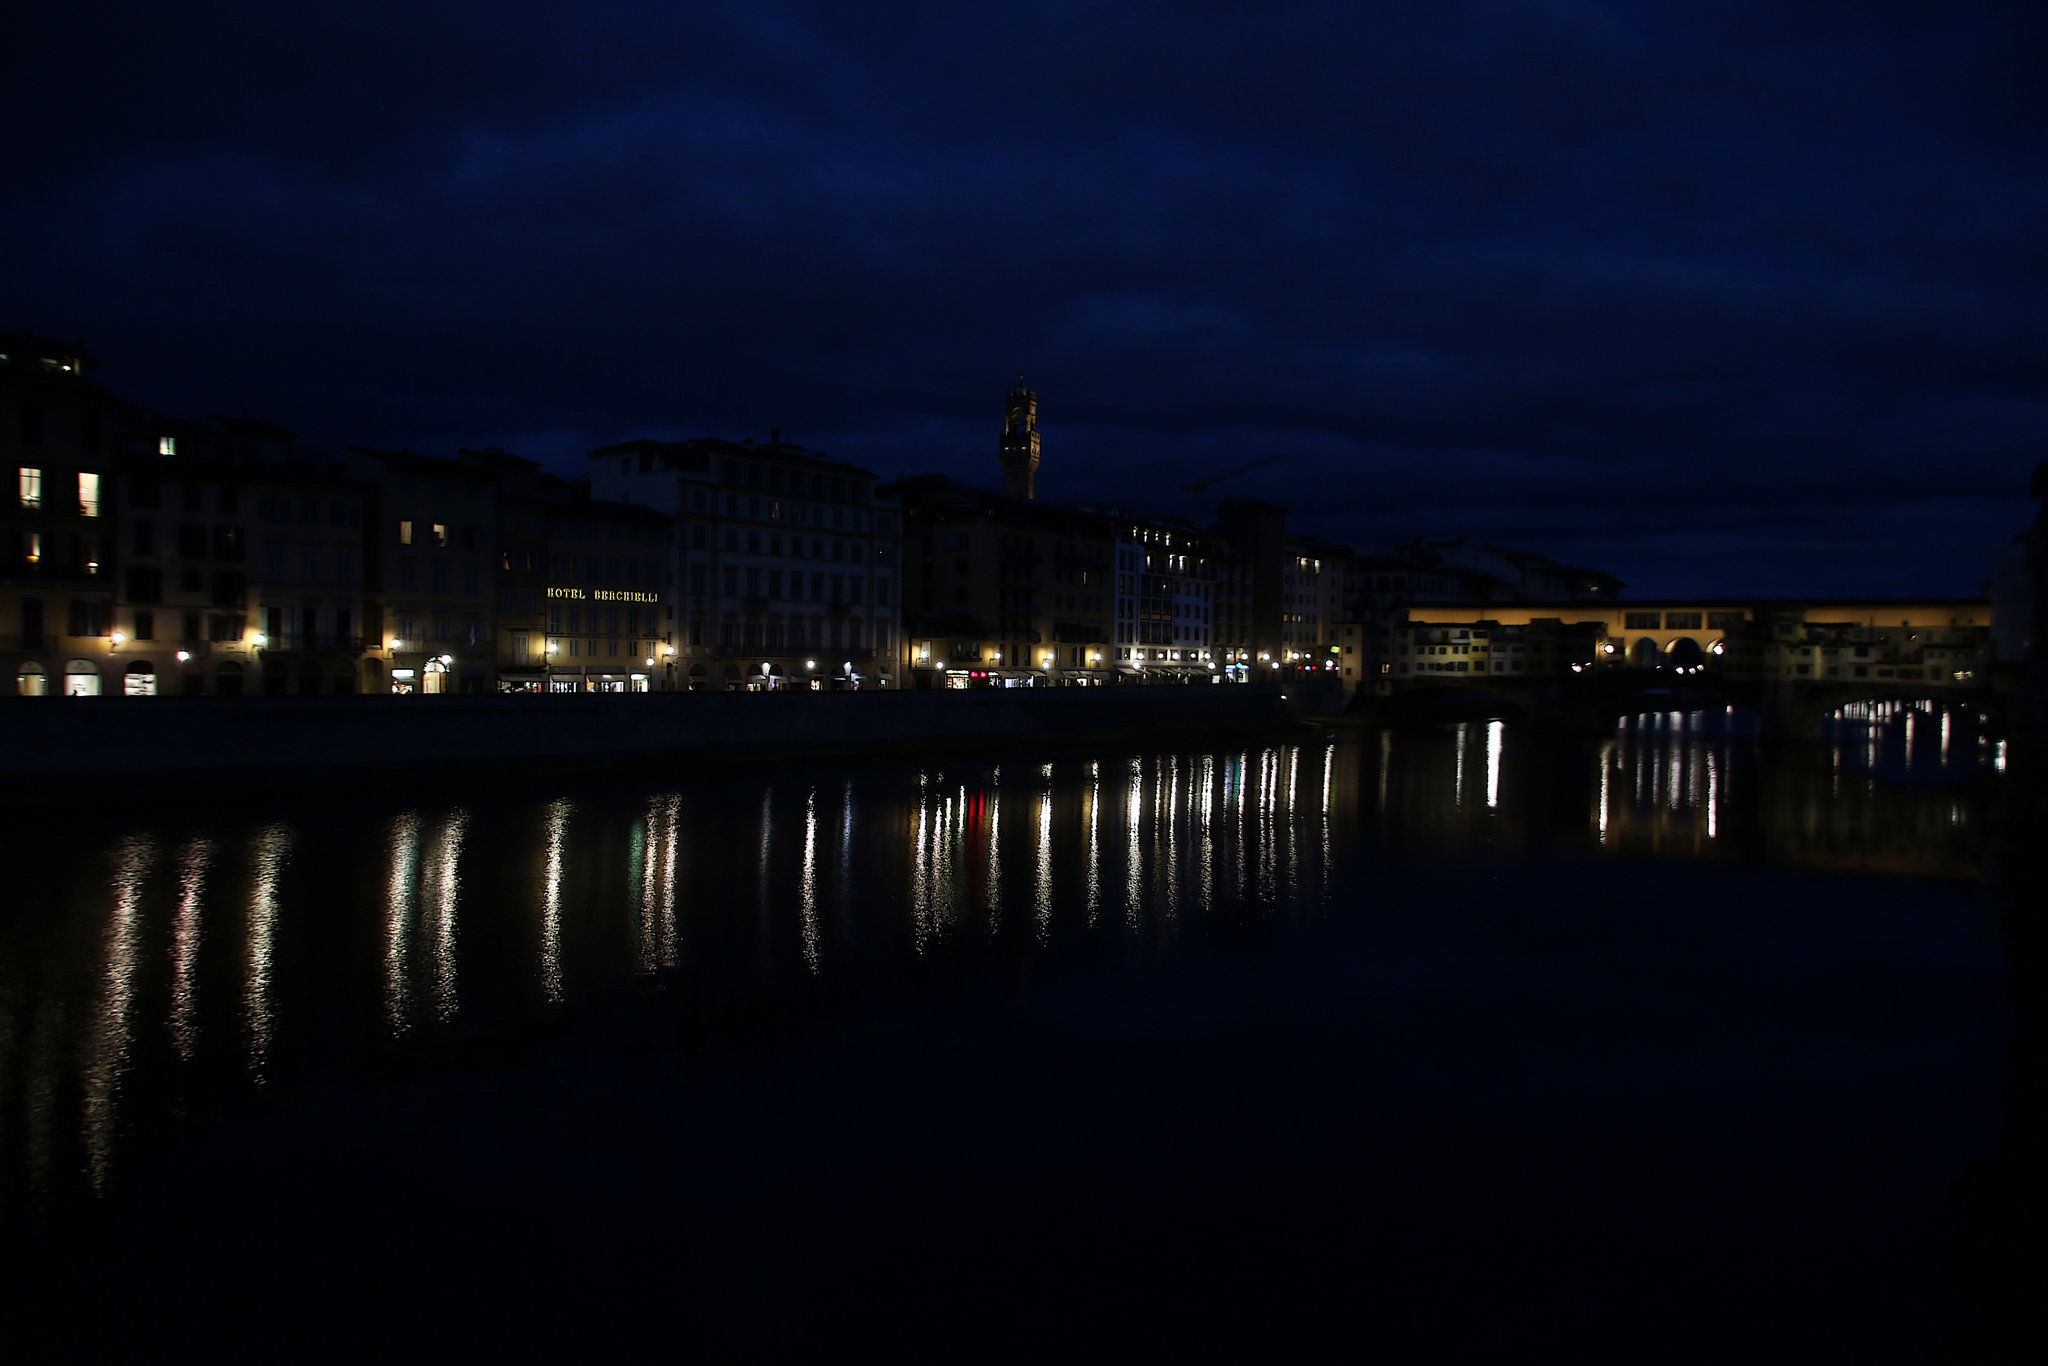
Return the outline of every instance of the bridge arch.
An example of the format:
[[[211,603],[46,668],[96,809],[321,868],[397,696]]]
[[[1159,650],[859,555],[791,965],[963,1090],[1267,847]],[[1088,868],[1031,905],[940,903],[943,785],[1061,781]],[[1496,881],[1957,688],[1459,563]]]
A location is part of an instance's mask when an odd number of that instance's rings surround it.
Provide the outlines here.
[[[1633,668],[1654,669],[1659,667],[1664,663],[1663,652],[1653,637],[1643,636],[1638,638],[1628,647],[1628,661]]]

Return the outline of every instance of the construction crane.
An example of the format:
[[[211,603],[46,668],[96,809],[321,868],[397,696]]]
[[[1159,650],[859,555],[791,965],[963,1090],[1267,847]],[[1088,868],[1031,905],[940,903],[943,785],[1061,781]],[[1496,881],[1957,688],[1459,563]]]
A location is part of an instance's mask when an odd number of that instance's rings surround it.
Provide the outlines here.
[[[1180,491],[1189,496],[1189,518],[1198,525],[1203,521],[1202,502],[1201,494],[1213,485],[1271,465],[1283,459],[1284,455],[1272,455],[1195,481],[1182,486]]]
[[[1284,455],[1272,455],[1193,482],[1181,487],[1180,491],[1185,494],[1197,495],[1212,485],[1253,471],[1273,464],[1285,458]]]

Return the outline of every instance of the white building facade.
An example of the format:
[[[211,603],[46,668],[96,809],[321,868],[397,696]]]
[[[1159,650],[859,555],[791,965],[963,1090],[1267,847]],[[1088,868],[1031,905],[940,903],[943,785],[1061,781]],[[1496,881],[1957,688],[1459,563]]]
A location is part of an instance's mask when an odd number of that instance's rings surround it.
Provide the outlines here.
[[[763,444],[703,438],[675,443],[639,440],[590,452],[591,497],[645,504],[676,517],[670,560],[678,619],[675,687],[693,690],[851,689],[901,686],[901,513],[894,500],[878,492],[874,473],[778,439]]]

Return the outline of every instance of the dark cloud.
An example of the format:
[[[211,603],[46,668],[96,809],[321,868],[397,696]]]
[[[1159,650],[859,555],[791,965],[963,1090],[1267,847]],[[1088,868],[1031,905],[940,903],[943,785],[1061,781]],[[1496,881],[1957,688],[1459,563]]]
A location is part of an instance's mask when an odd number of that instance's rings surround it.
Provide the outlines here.
[[[574,470],[588,446],[628,436],[784,431],[886,473],[931,468],[992,480],[1000,391],[1023,370],[1044,396],[1047,492],[1180,511],[1183,482],[1276,451],[1287,459],[1217,490],[1275,497],[1305,529],[1369,543],[1468,532],[1606,565],[1646,591],[1960,592],[1978,585],[1992,545],[2018,527],[2048,408],[2048,190],[2041,181],[2048,26],[2033,7],[1822,3],[1229,6],[1175,5],[362,5],[310,14],[274,7],[46,7],[19,24],[0,91],[10,129],[0,210],[0,322],[91,340],[113,385],[172,411],[251,409],[340,438],[432,448],[501,443]]]

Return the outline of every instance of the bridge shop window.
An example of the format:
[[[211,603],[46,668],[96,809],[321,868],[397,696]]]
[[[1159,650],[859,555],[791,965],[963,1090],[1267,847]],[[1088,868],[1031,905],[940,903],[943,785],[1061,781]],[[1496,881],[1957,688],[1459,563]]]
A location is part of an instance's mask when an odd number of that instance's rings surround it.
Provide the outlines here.
[[[1711,630],[1726,631],[1739,629],[1746,623],[1746,615],[1738,610],[1706,613],[1707,628]]]
[[[1665,614],[1665,628],[1673,630],[1697,630],[1702,628],[1702,613],[1695,611],[1689,612],[1669,612]]]
[[[1661,614],[1656,612],[1626,612],[1624,616],[1624,628],[1630,630],[1655,630],[1661,628]]]

